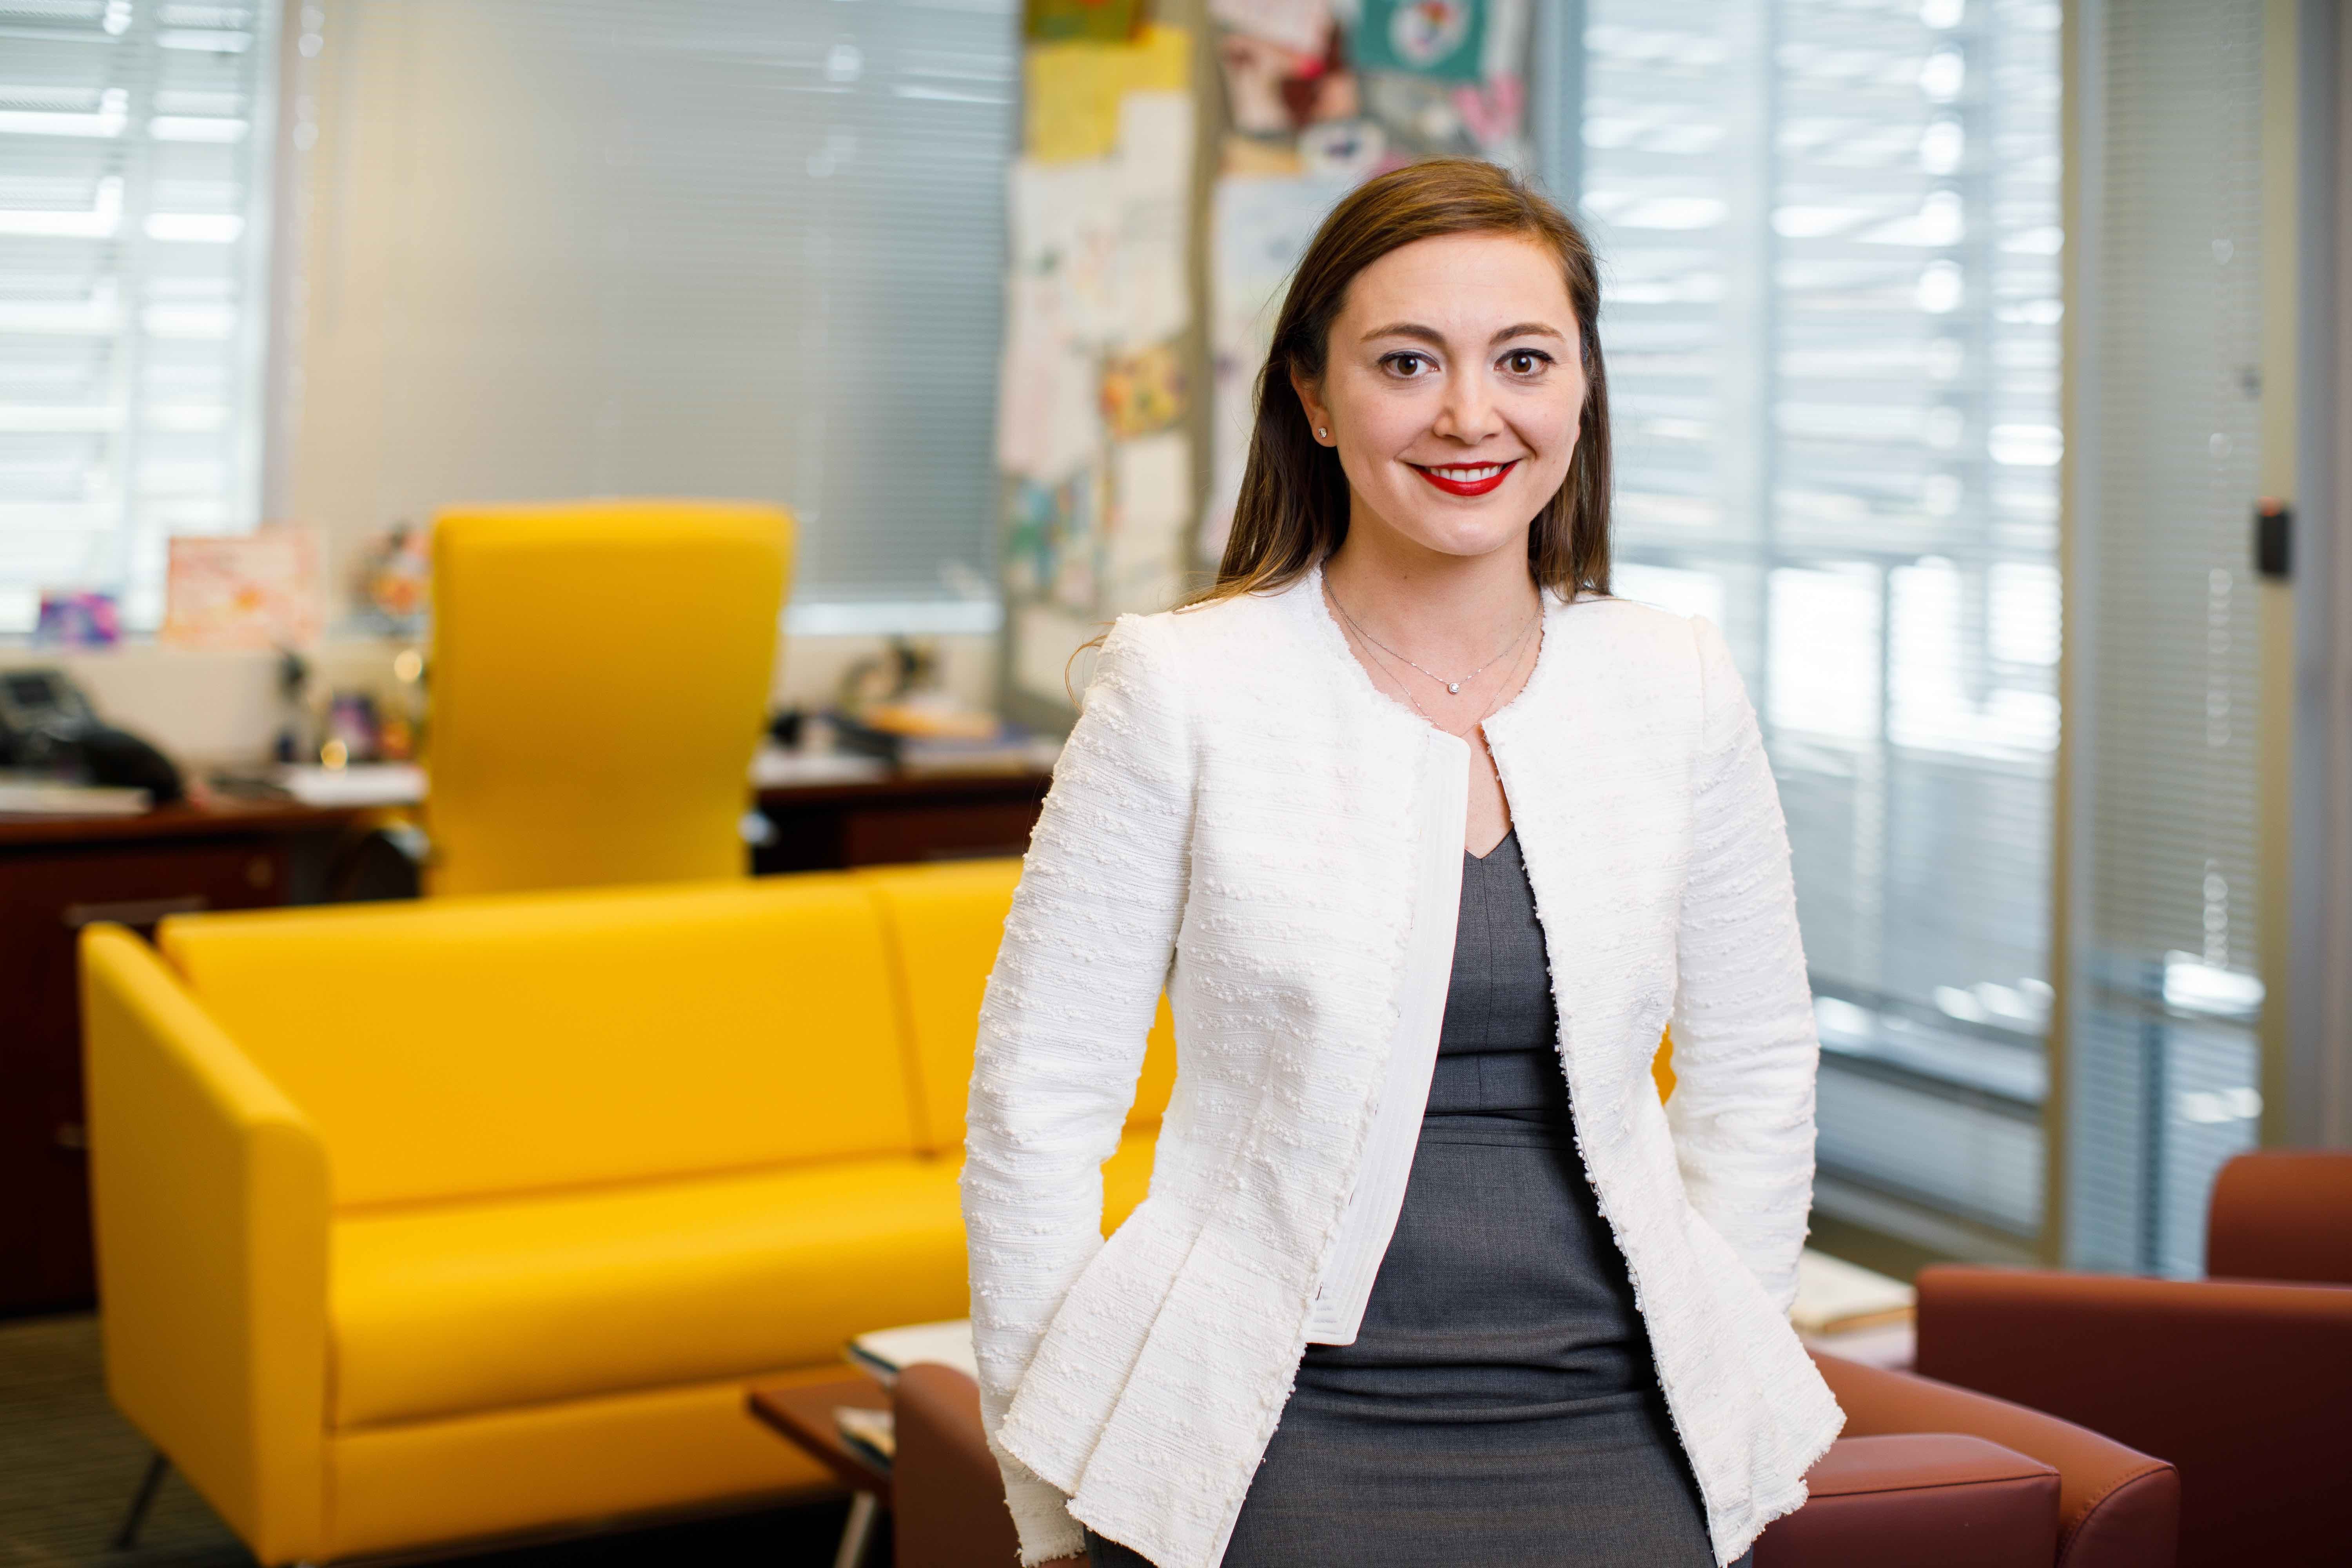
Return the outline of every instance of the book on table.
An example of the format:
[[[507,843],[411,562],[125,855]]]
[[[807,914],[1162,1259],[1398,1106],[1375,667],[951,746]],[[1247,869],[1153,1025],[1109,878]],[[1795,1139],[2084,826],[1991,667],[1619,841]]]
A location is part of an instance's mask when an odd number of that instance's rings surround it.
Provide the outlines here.
[[[977,1380],[977,1370],[969,1320],[956,1320],[877,1330],[856,1335],[846,1347],[847,1357],[887,1386],[894,1385],[900,1369],[919,1363],[934,1363],[950,1366]]]
[[[1808,1337],[1841,1334],[1909,1321],[1915,1310],[1916,1290],[1901,1281],[1807,1247],[1800,1256],[1797,1298],[1790,1314],[1794,1328]]]
[[[895,1417],[891,1410],[846,1405],[835,1407],[834,1413],[836,1430],[845,1445],[885,1472],[892,1468],[895,1458]]]

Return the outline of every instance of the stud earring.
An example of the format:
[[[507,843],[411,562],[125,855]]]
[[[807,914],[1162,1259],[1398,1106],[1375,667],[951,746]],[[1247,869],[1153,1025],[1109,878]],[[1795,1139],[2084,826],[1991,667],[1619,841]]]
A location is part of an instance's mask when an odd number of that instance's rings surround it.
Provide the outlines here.
[[[1317,432],[1318,438],[1328,439],[1328,428],[1318,426]]]

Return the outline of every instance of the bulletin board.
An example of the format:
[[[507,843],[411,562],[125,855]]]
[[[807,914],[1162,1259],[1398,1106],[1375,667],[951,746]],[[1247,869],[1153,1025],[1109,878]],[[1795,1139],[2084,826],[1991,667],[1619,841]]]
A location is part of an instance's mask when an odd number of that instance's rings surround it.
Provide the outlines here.
[[[1427,155],[1471,155],[1528,171],[1526,95],[1531,0],[1027,0],[1024,21],[1023,146],[1010,175],[1008,300],[999,411],[1005,713],[1033,729],[1066,730],[1088,668],[1081,649],[1120,613],[1165,609],[1212,580],[1239,489],[1258,376],[1287,276],[1329,207],[1364,178]]]

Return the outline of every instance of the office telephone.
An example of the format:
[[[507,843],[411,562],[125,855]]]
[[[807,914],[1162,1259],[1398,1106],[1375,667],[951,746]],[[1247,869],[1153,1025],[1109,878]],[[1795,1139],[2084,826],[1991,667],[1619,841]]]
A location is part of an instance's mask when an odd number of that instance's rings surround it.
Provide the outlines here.
[[[59,668],[25,668],[0,670],[0,766],[83,783],[145,788],[156,805],[182,799],[184,792],[179,771],[163,752],[142,738],[102,722],[87,698]]]

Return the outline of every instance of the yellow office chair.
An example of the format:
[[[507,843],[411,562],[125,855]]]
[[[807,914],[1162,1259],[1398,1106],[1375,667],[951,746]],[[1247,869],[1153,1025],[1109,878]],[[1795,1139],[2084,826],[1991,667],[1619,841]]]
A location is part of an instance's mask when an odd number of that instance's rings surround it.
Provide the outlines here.
[[[748,775],[771,681],[793,536],[792,519],[777,507],[730,501],[625,500],[449,509],[437,519],[433,548],[435,611],[427,824],[433,848],[425,886],[436,894],[710,879],[747,874],[740,825],[749,803]]]

